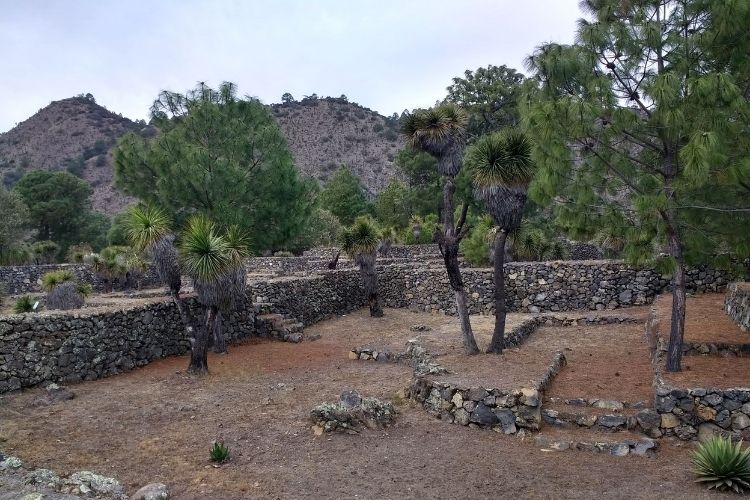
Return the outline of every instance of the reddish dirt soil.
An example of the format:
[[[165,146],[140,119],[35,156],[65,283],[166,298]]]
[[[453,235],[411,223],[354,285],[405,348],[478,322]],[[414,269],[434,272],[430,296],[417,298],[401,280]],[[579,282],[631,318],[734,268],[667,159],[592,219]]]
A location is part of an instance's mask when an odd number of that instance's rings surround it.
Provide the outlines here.
[[[716,355],[691,355],[682,357],[682,373],[664,373],[665,382],[680,387],[705,387],[728,388],[750,386],[750,357],[727,357]],[[750,343],[750,334],[741,331],[738,325],[731,320],[724,310],[724,294],[703,294],[688,297],[686,304],[686,315],[684,340],[691,342],[708,342],[741,344]],[[671,295],[663,295],[657,298],[656,304],[659,323],[659,334],[666,342],[669,337],[671,322]]]
[[[411,381],[411,370],[403,365],[346,359],[351,347],[382,342],[400,345],[415,334],[407,328],[416,323],[426,323],[458,345],[457,319],[388,309],[384,319],[371,319],[364,310],[307,328],[307,335],[321,334],[319,341],[296,344],[253,341],[232,347],[228,356],[210,356],[211,375],[198,379],[184,375],[187,357],[168,358],[122,375],[72,386],[77,398],[41,408],[30,406],[40,389],[4,396],[0,405],[0,447],[23,458],[31,467],[49,467],[63,473],[86,469],[119,478],[131,493],[145,483],[161,481],[170,485],[176,498],[198,499],[281,498],[508,498],[701,497],[704,491],[691,480],[689,446],[663,444],[657,458],[637,457],[616,458],[608,455],[571,451],[560,454],[543,452],[531,440],[448,424],[428,416],[421,408],[402,402],[396,425],[384,431],[366,430],[357,435],[340,434],[313,436],[307,414],[318,403],[335,400],[341,391],[353,388],[368,396],[390,398]],[[214,439],[225,440],[231,451],[231,461],[215,469],[208,461],[208,448]],[[541,335],[562,343],[568,334],[550,329]],[[466,363],[489,363],[490,355],[467,358]],[[480,332],[492,321],[488,318],[475,319]],[[571,387],[572,396],[583,393],[583,387]],[[613,326],[610,341],[622,327]],[[597,341],[603,350],[613,343]],[[573,362],[580,352],[573,348]]]
[[[614,325],[582,326],[573,326],[565,328],[543,328],[533,333],[526,348],[562,350],[566,357],[568,364],[556,377],[547,391],[547,395],[564,398],[605,399],[632,402],[646,401],[650,404],[653,399],[652,379],[653,375],[650,359],[648,345],[645,339],[644,325],[640,323],[625,323]]]

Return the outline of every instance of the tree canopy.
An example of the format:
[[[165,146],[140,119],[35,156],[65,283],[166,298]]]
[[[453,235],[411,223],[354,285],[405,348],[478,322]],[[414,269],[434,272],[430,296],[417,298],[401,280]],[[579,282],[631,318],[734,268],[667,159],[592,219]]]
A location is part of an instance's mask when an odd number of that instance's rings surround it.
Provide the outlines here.
[[[457,77],[453,78],[453,83],[447,88],[448,94],[446,100],[457,104],[466,110],[469,114],[468,132],[470,137],[478,137],[484,134],[496,131],[508,126],[516,125],[519,120],[519,116],[517,103],[525,76],[517,71],[504,65],[499,66],[489,65],[473,71],[466,70],[463,78]]]
[[[678,370],[684,318],[684,264],[716,261],[717,257],[727,262],[732,254],[748,257],[747,203],[750,181],[750,154],[746,129],[750,112],[747,89],[750,82],[750,3],[733,1],[713,2],[708,0],[627,2],[608,0],[591,0],[581,3],[590,17],[580,21],[575,45],[548,44],[537,49],[527,62],[535,77],[527,85],[521,109],[526,130],[535,143],[533,153],[540,170],[530,192],[539,202],[557,201],[556,214],[573,236],[589,236],[602,227],[625,241],[625,256],[635,263],[648,263],[661,253],[665,270],[674,270],[674,298],[668,369]]]
[[[106,245],[106,234],[109,228],[109,219],[104,215],[92,210],[90,197],[93,191],[87,182],[67,172],[56,172],[37,170],[28,173],[17,183],[14,189],[21,197],[29,209],[29,225],[36,230],[36,240],[51,240],[58,244],[62,253],[66,253],[68,245],[84,242],[90,243],[96,250]]]
[[[365,192],[358,178],[352,173],[350,169],[342,165],[327,182],[319,197],[321,206],[335,215],[343,225],[351,225],[357,217],[368,213],[370,209]]]
[[[18,247],[24,240],[28,231],[26,227],[29,220],[29,210],[22,198],[17,192],[7,190],[0,185],[0,207],[2,207],[2,216],[0,219],[0,255],[1,255],[14,248]]]
[[[254,252],[281,250],[303,230],[314,208],[314,186],[312,181],[300,179],[286,141],[267,108],[255,98],[237,98],[235,84],[224,83],[216,91],[203,84],[185,94],[163,91],[151,107],[152,122],[161,132],[150,140],[131,133],[122,138],[114,154],[116,184],[129,194],[160,207],[180,226],[193,214],[201,213],[222,226],[238,225],[250,236]]]

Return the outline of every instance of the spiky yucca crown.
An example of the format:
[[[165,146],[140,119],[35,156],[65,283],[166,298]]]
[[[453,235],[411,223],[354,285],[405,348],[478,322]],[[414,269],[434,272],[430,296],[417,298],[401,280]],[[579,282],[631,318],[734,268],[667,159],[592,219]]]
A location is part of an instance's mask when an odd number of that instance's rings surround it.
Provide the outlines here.
[[[463,150],[466,140],[466,131],[468,123],[468,115],[465,110],[452,103],[445,103],[429,109],[420,109],[406,115],[401,120],[401,131],[411,145],[417,149],[427,152],[438,159],[438,169],[441,174],[454,176],[458,174],[463,162]]]
[[[125,224],[127,236],[132,246],[138,251],[143,251],[154,245],[164,237],[170,234],[170,224],[169,217],[160,209],[151,205],[139,205],[129,209],[125,219]]]
[[[372,253],[376,251],[380,238],[380,234],[374,223],[366,217],[361,217],[355,220],[354,224],[343,232],[342,239],[342,247],[343,251],[353,258],[361,254]]]
[[[464,161],[466,168],[470,170],[474,184],[478,187],[503,186],[508,187],[526,187],[534,177],[535,169],[531,156],[531,146],[527,137],[522,133],[513,129],[505,129],[505,130],[483,136],[470,146],[467,149]]]

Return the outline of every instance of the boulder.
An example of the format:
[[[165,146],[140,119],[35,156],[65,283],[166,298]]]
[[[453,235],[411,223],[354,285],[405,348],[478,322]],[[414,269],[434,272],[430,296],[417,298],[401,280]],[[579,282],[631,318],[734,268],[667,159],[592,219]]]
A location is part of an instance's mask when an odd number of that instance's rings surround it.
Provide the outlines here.
[[[151,483],[141,488],[129,498],[132,500],[168,500],[170,497],[170,492],[168,486],[162,483]]]

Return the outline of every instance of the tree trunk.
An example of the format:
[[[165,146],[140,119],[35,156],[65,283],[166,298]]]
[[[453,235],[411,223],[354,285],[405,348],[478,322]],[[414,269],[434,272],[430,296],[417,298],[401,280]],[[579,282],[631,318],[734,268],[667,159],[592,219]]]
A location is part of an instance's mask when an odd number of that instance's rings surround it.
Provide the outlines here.
[[[686,293],[685,266],[680,231],[673,213],[668,211],[667,218],[667,225],[668,241],[670,253],[675,260],[675,268],[672,283],[672,308],[670,334],[668,347],[666,368],[668,372],[681,372],[682,346],[683,342],[685,318],[686,312]]]
[[[445,176],[443,207],[443,231],[439,242],[443,253],[444,261],[450,285],[456,296],[457,313],[459,315],[464,348],[467,355],[474,355],[480,352],[475,340],[470,322],[466,296],[458,261],[459,239],[455,232],[453,198],[455,190],[454,179],[450,176]]]
[[[206,322],[203,328],[198,328],[196,334],[191,343],[191,354],[190,363],[188,369],[188,373],[200,375],[208,372],[207,360],[208,348],[208,340],[210,335],[214,330],[214,326],[217,312],[217,308],[213,306],[207,309],[206,316]]]
[[[223,333],[222,322],[223,317],[220,310],[216,312],[216,316],[213,327],[213,352],[218,353],[228,353],[227,345],[225,337]]]
[[[496,235],[494,245],[494,290],[495,312],[495,321],[494,330],[491,342],[486,353],[494,353],[501,354],[504,347],[504,334],[506,319],[506,299],[504,277],[504,269],[505,245],[507,234],[504,229],[500,229]]]
[[[376,255],[374,251],[372,254],[361,254],[355,259],[359,265],[366,297],[367,297],[371,317],[383,317],[383,312],[378,295],[377,274],[375,270]]]

